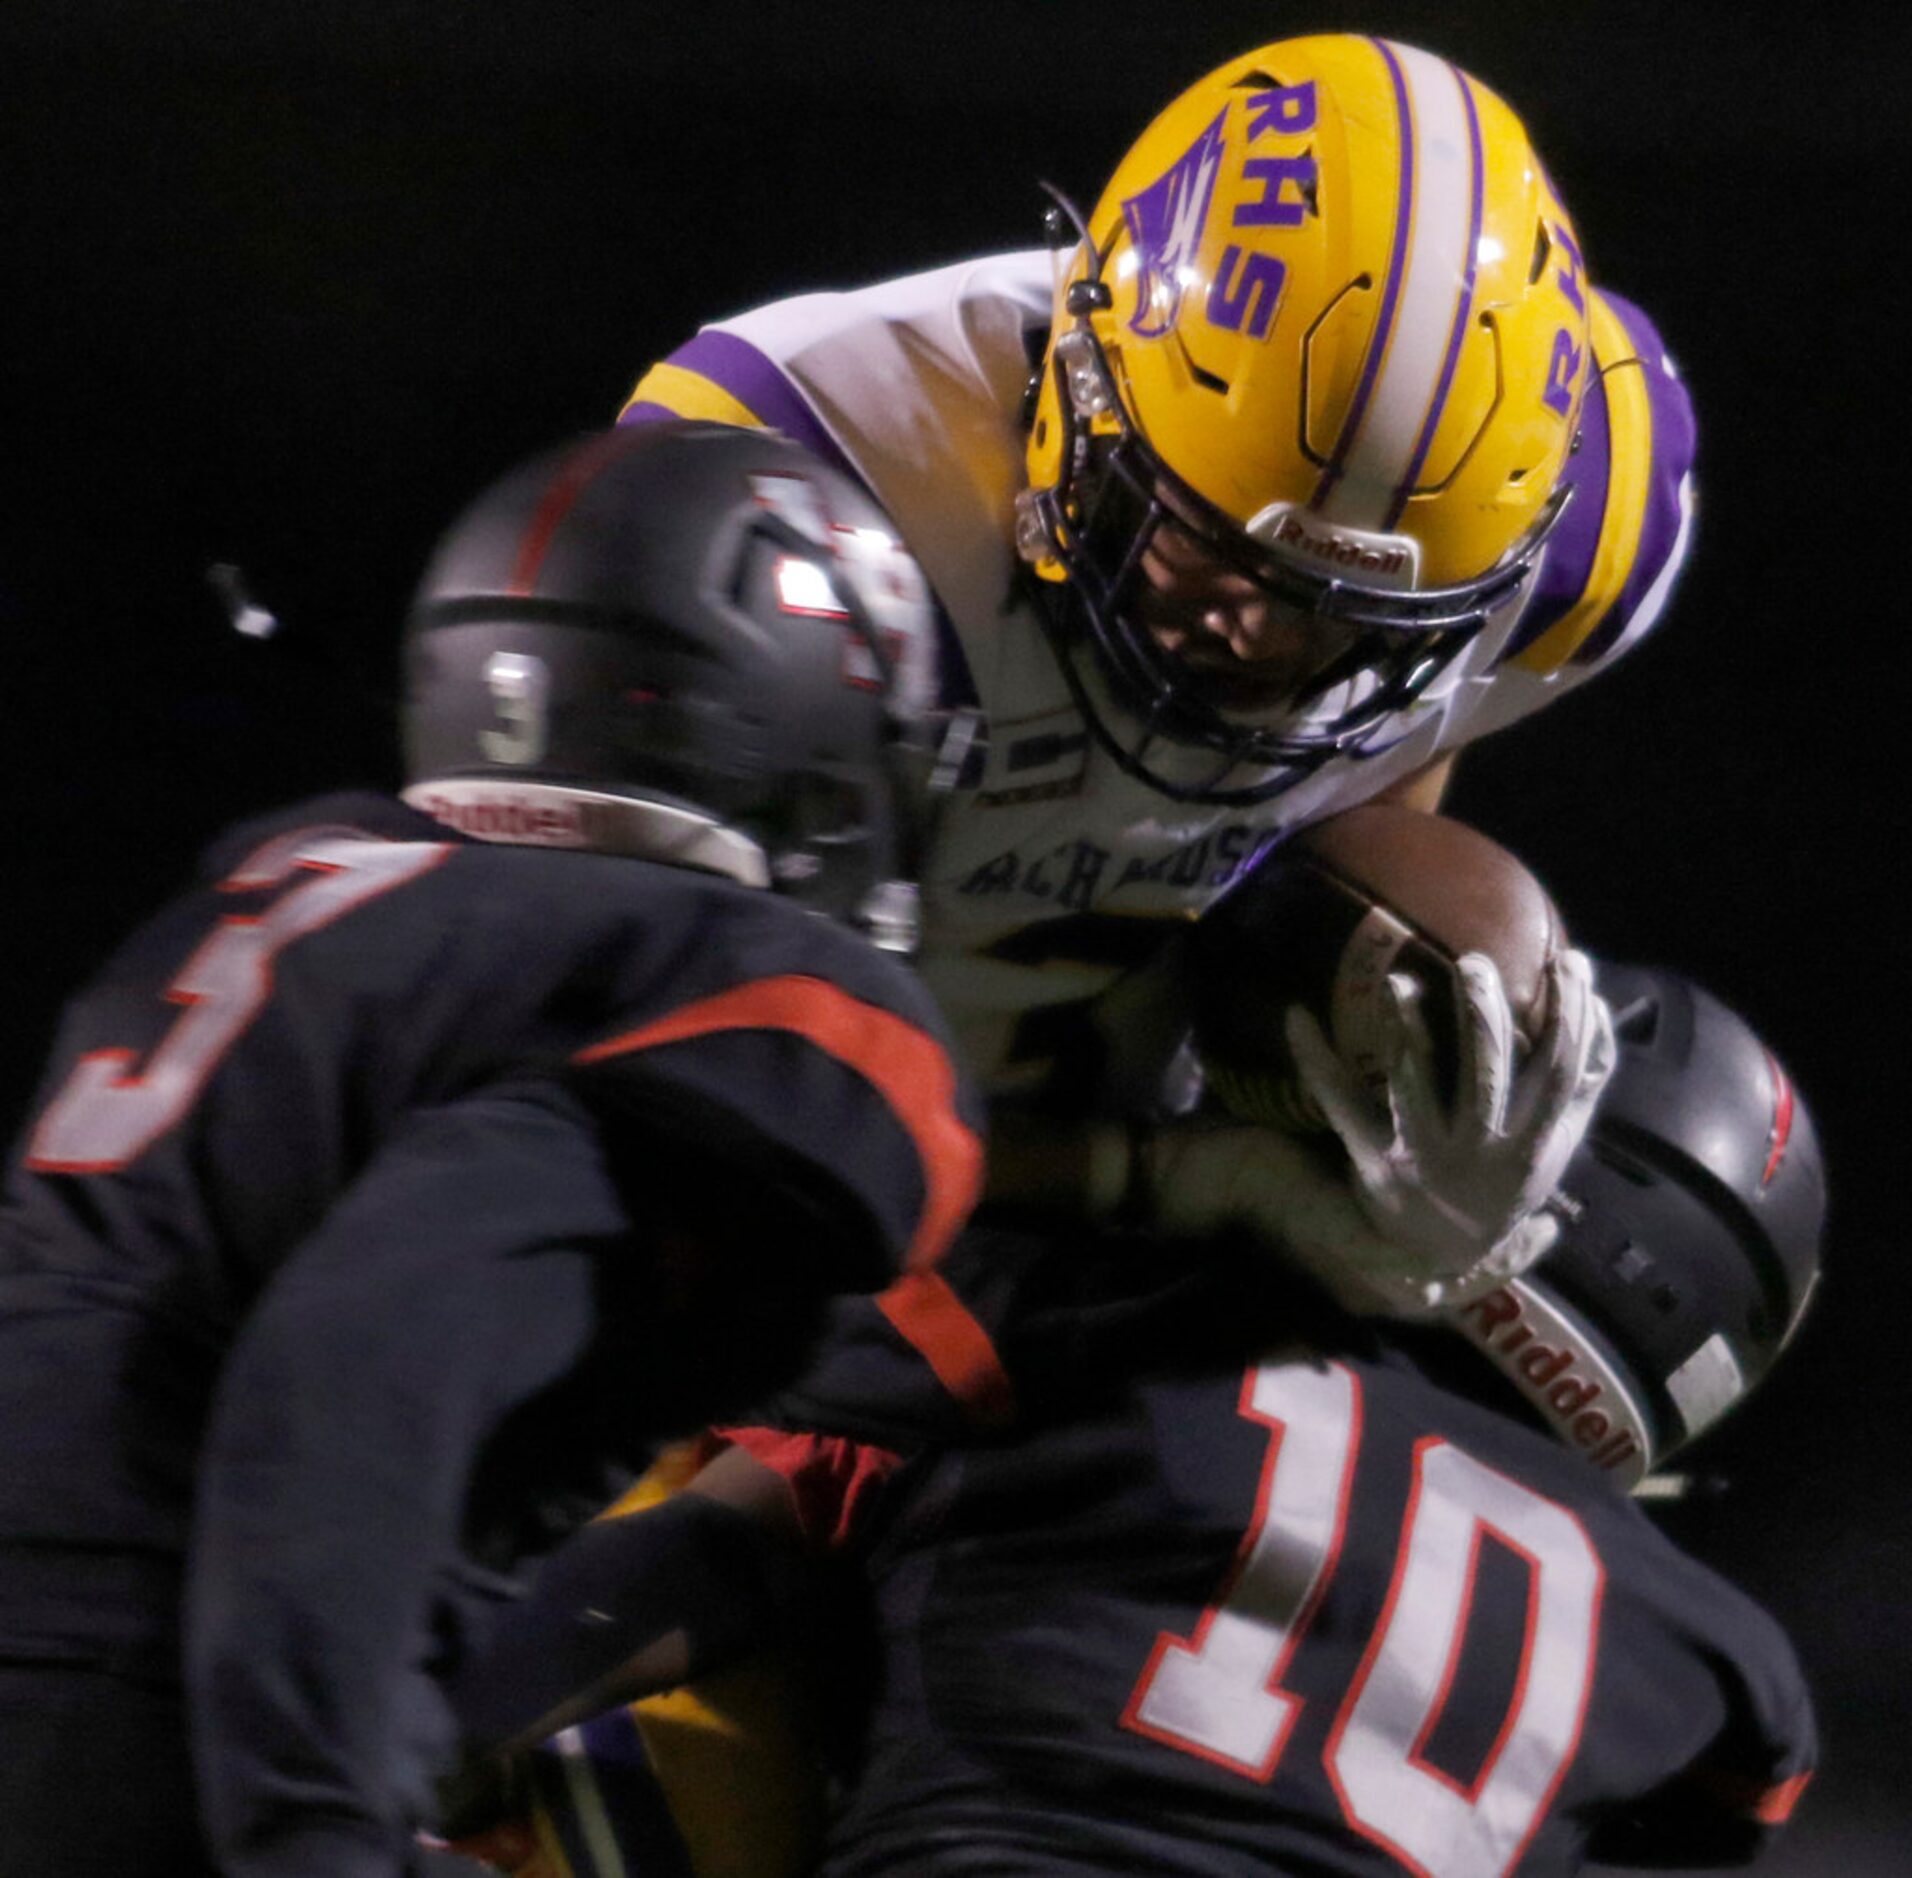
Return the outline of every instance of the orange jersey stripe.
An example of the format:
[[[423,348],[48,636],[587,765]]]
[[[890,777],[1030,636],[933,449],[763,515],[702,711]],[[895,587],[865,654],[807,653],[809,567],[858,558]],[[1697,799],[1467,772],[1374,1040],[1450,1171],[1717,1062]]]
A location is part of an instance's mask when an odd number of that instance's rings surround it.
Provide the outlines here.
[[[748,982],[580,1052],[573,1060],[581,1065],[701,1036],[738,1029],[777,1030],[799,1035],[858,1073],[879,1092],[918,1150],[925,1187],[924,1205],[906,1256],[911,1271],[933,1263],[947,1248],[979,1197],[983,1144],[956,1112],[956,1073],[938,1041],[906,1020],[857,998],[828,981],[803,975],[789,975]]]
[[[934,1274],[914,1271],[878,1295],[875,1303],[895,1329],[921,1354],[939,1381],[986,1428],[1001,1428],[1013,1420],[1015,1409],[1013,1388],[990,1337],[943,1278]]]
[[[1814,1774],[1810,1769],[1771,1784],[1763,1783],[1758,1778],[1713,1768],[1698,1768],[1688,1776],[1692,1782],[1710,1801],[1741,1817],[1750,1818],[1770,1827],[1787,1823]]]
[[[724,1427],[713,1431],[717,1438],[742,1451],[783,1482],[804,1539],[819,1552],[837,1551],[854,1540],[868,1500],[904,1463],[899,1452],[845,1437],[758,1427]]]

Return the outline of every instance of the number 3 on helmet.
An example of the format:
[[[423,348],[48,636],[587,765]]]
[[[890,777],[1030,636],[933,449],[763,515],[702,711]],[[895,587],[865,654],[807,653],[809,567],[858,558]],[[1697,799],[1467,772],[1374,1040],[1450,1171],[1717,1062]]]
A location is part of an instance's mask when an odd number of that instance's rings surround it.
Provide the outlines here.
[[[1212,783],[1246,763],[1282,769],[1269,783],[1225,789],[1145,776],[1171,793],[1226,801],[1271,795],[1331,756],[1366,743],[1416,699],[1500,608],[1514,608],[1562,500],[1557,493],[1589,376],[1588,293],[1577,236],[1517,117],[1492,91],[1439,57],[1385,40],[1335,34],[1280,42],[1246,54],[1191,86],[1154,121],[1115,171],[1062,285],[1030,440],[1019,544],[1061,601],[1055,633],[1068,670],[1086,649],[1145,733],[1125,768],[1157,737],[1218,752]],[[1318,620],[1334,655],[1278,710],[1232,714],[1124,615],[1151,532],[1169,521],[1277,600]]]

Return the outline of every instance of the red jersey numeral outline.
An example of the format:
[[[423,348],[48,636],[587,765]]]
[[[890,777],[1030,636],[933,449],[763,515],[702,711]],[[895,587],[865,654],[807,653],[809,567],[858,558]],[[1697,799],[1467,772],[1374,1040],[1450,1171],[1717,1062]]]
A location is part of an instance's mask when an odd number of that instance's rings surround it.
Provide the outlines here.
[[[27,1167],[46,1173],[107,1173],[124,1168],[179,1122],[200,1096],[208,1079],[272,994],[276,957],[285,946],[438,866],[453,850],[453,844],[385,842],[348,829],[302,829],[265,844],[217,885],[220,892],[247,892],[295,882],[262,913],[223,916],[160,995],[183,1010],[135,1071],[136,1051],[113,1046],[83,1055],[36,1123],[28,1144]]]
[[[1605,1570],[1591,1539],[1574,1513],[1432,1435],[1415,1444],[1413,1480],[1386,1602],[1326,1740],[1324,1768],[1350,1827],[1425,1878],[1499,1878],[1519,1864],[1577,1751],[1593,1686]],[[1123,1712],[1123,1727],[1263,1783],[1273,1778],[1303,1702],[1278,1684],[1328,1588],[1338,1562],[1362,1431],[1360,1380],[1344,1367],[1276,1364],[1248,1371],[1237,1412],[1271,1431],[1253,1513],[1230,1571],[1188,1639],[1162,1632]],[[1480,1545],[1489,1534],[1525,1562],[1529,1587],[1521,1660],[1503,1722],[1474,1780],[1466,1788],[1422,1758],[1454,1678],[1472,1606]]]
[[[1280,1677],[1310,1621],[1340,1554],[1360,1432],[1361,1400],[1354,1376],[1340,1365],[1317,1370],[1275,1365],[1247,1372],[1236,1413],[1270,1430],[1254,1510],[1232,1570],[1187,1640],[1163,1631],[1122,1717],[1124,1727],[1262,1782],[1272,1778],[1302,1704],[1279,1686]],[[1298,1559],[1305,1559],[1305,1575],[1298,1588],[1293,1582]],[[1203,1714],[1220,1697],[1227,1713]]]

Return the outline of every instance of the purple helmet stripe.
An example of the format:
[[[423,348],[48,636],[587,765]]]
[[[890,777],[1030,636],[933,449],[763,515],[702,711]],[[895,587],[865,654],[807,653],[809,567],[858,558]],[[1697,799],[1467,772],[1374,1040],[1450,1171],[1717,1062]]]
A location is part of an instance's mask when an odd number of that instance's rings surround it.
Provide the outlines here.
[[[1642,310],[1612,292],[1602,292],[1608,307],[1618,316],[1640,362],[1636,368],[1645,374],[1652,428],[1650,479],[1638,545],[1616,605],[1575,655],[1577,663],[1598,658],[1631,619],[1647,588],[1657,579],[1673,547],[1682,523],[1680,486],[1693,461],[1695,437],[1693,410],[1685,388],[1666,368],[1664,342]]]
[[[1344,473],[1347,457],[1364,418],[1390,341],[1400,296],[1415,199],[1414,129],[1411,103],[1405,77],[1390,45],[1382,39],[1371,39],[1386,63],[1395,97],[1401,157],[1395,224],[1382,303],[1356,392],[1330,460],[1311,499],[1310,508],[1319,509]]]
[[[1437,387],[1419,435],[1382,526],[1390,531],[1396,527],[1420,476],[1451,389],[1464,336],[1472,314],[1484,204],[1484,158],[1481,129],[1471,83],[1464,73],[1449,65],[1467,115],[1472,173],[1472,185],[1465,271]]]
[[[1583,403],[1578,446],[1568,458],[1559,480],[1575,492],[1550,540],[1532,583],[1532,592],[1517,627],[1502,653],[1502,663],[1526,649],[1563,617],[1580,598],[1589,581],[1605,517],[1610,469],[1609,418],[1606,391],[1600,374],[1593,373]]]
[[[1613,372],[1643,372],[1650,415],[1648,485],[1638,541],[1619,588],[1598,623],[1571,655],[1575,665],[1598,661],[1639,626],[1638,613],[1652,585],[1665,577],[1684,522],[1681,488],[1693,459],[1694,425],[1690,399],[1666,365],[1663,342],[1645,314],[1619,296],[1602,289],[1602,299],[1621,322],[1631,343],[1630,352],[1591,377],[1583,408],[1579,442],[1560,479],[1578,491],[1538,570],[1533,596],[1503,657],[1512,657],[1536,641],[1582,599],[1591,578],[1606,513],[1613,447],[1606,377]]]

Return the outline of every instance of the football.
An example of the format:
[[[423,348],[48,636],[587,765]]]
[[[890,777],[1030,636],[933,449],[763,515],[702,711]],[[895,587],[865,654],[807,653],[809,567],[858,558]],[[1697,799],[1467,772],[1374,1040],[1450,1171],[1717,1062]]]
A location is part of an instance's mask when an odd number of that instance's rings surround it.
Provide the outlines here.
[[[1517,1054],[1529,1048],[1546,1024],[1551,991],[1548,968],[1568,942],[1552,898],[1522,862],[1490,838],[1459,820],[1391,804],[1374,802],[1327,819],[1292,836],[1196,925],[1190,951],[1194,1040],[1211,1096],[1232,1114],[1300,1133],[1321,1128],[1323,1119],[1298,1088],[1283,1030],[1286,1010],[1297,1003],[1312,1011],[1340,1055],[1372,1089],[1384,1087],[1384,1072],[1374,1026],[1378,995],[1388,974],[1406,972],[1420,983],[1442,1095],[1451,1095],[1458,1058],[1458,956],[1469,951],[1487,955],[1500,971],[1514,1018]]]

